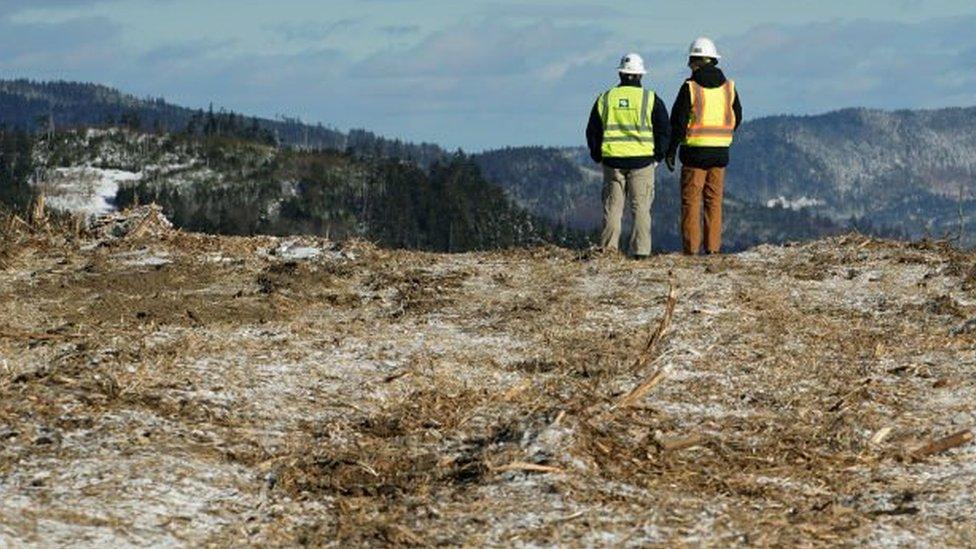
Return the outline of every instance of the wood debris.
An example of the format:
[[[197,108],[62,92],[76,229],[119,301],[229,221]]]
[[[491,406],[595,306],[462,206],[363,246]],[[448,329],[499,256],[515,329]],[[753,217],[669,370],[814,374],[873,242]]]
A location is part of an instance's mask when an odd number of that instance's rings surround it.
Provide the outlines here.
[[[520,471],[536,473],[565,473],[564,469],[559,467],[523,462],[513,462],[507,465],[495,468],[492,469],[497,473],[516,471]]]
[[[969,426],[976,389],[966,381],[973,347],[950,331],[961,319],[928,306],[916,283],[926,272],[927,293],[969,303],[976,288],[976,255],[930,245],[877,242],[860,250],[861,236],[787,247],[765,246],[740,254],[708,259],[662,255],[643,262],[577,260],[574,252],[552,248],[446,255],[376,249],[363,242],[303,262],[270,254],[286,242],[274,237],[228,238],[169,231],[145,231],[139,217],[121,215],[74,240],[42,230],[0,236],[9,268],[0,272],[0,486],[0,531],[16,546],[86,538],[112,545],[296,546],[326,543],[342,546],[400,545],[495,546],[517,539],[521,545],[645,546],[669,540],[703,545],[870,546],[891,533],[886,515],[897,514],[898,537],[908,545],[967,546],[975,533],[970,431],[896,447],[895,443],[934,425]],[[885,273],[884,288],[846,280],[847,270]],[[138,267],[132,259],[166,254],[172,261],[159,269]],[[260,280],[270,274],[277,291],[262,294]],[[301,244],[332,251],[329,242],[308,238]],[[676,286],[683,308],[709,314],[677,314]],[[188,516],[188,500],[208,511]],[[925,466],[906,466],[913,450]]]
[[[666,374],[663,369],[657,371],[642,383],[626,394],[621,397],[614,405],[614,409],[627,408],[635,405],[661,383],[666,379]]]
[[[873,445],[879,445],[883,443],[893,431],[893,427],[887,426],[889,427],[884,427],[875,432],[871,438],[869,442]]]
[[[662,449],[666,452],[676,452],[698,446],[702,445],[705,439],[699,434],[693,434],[688,436],[670,439],[661,440],[659,443]]]
[[[928,456],[937,454],[968,444],[974,440],[974,435],[971,430],[967,429],[933,441],[912,451],[911,456],[916,459],[922,459]]]

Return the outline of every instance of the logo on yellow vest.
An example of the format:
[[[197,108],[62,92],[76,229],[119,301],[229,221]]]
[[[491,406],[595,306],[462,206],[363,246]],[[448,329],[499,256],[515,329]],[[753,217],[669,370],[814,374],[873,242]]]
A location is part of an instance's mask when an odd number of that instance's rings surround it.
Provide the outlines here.
[[[629,99],[624,98],[619,100],[618,106],[619,108],[626,109],[630,108]]]

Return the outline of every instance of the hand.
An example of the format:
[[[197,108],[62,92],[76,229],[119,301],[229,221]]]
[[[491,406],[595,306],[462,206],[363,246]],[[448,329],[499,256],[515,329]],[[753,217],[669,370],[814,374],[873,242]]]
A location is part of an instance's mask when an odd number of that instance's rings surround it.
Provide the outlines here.
[[[668,153],[665,158],[665,162],[667,167],[670,172],[674,172],[676,162],[674,153]]]

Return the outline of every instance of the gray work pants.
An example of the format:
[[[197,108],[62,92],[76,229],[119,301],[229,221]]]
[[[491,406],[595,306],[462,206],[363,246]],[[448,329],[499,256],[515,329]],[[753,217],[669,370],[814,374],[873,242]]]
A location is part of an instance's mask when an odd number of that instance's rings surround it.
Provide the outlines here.
[[[634,219],[629,246],[630,254],[637,256],[646,256],[651,254],[651,208],[654,197],[655,173],[656,163],[645,168],[630,170],[622,170],[604,166],[604,178],[603,199],[604,209],[601,247],[605,250],[618,250],[621,233],[621,226],[625,202],[629,203]]]

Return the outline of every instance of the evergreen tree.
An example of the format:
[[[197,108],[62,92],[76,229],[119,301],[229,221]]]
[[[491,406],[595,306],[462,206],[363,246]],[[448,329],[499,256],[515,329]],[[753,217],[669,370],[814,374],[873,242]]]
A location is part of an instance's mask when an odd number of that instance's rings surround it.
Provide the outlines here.
[[[0,206],[21,213],[26,212],[35,196],[28,180],[33,170],[31,154],[34,140],[27,133],[21,130],[9,130],[5,128],[0,128]]]

